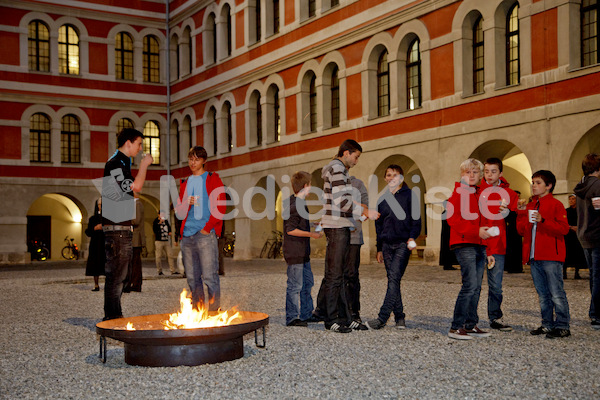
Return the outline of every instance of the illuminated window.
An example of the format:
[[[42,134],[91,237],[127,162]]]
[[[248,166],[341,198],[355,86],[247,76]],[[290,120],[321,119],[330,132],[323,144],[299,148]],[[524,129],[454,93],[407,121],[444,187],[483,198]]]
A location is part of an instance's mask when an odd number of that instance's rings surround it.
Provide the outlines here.
[[[29,143],[30,155],[30,160],[36,162],[50,162],[50,147],[51,128],[50,119],[45,114],[37,113],[30,117],[30,139]]]
[[[124,32],[119,32],[116,37],[115,54],[115,71],[117,79],[129,80],[133,80],[133,41],[130,35]]]
[[[407,78],[407,101],[408,99],[407,107],[409,110],[413,110],[421,106],[421,63],[419,47],[420,41],[416,39],[410,44],[407,56],[406,74]]]
[[[335,127],[339,126],[340,120],[340,91],[338,74],[338,70],[337,66],[332,70],[331,81],[331,126]]]
[[[482,27],[482,17],[480,16],[475,22],[473,30],[473,93],[482,93],[484,90],[484,35]]]
[[[71,25],[64,25],[59,28],[58,50],[59,62],[59,72],[65,74],[79,74],[79,38],[75,28]]]
[[[519,49],[520,45],[519,34],[519,23],[518,16],[519,6],[517,2],[509,11],[506,22],[506,63],[507,85],[515,85],[519,83],[520,79],[520,68]]]
[[[160,165],[160,132],[158,124],[154,121],[148,121],[145,125],[143,135],[144,135],[143,144],[143,152],[151,154],[153,158],[153,165]]]
[[[377,94],[378,116],[384,116],[389,115],[390,108],[389,83],[389,65],[387,61],[387,51],[383,51],[378,60],[377,69]]]
[[[50,43],[48,27],[42,22],[38,20],[35,20],[29,23],[28,46],[28,50],[29,70],[35,71],[48,72],[50,69]]]
[[[597,21],[600,4],[597,0],[583,0],[581,6],[581,65],[585,67],[586,66],[593,65],[598,63],[598,49],[600,42],[598,32],[598,25]]]
[[[61,125],[62,123],[61,136],[61,161],[64,163],[76,163],[80,162],[80,124],[78,119],[73,115],[67,115],[62,118]]]
[[[115,139],[115,145],[117,149],[119,147],[117,141],[118,135],[123,129],[128,128],[134,128],[134,124],[133,123],[130,119],[126,118],[120,118],[117,123],[117,127]]]
[[[160,82],[160,74],[159,43],[156,37],[151,35],[149,35],[144,37],[143,42],[143,74],[145,82],[149,82],[156,83]]]
[[[279,90],[276,86],[273,97],[273,107],[274,129],[275,127],[274,136],[274,141],[278,142],[280,141],[281,129],[280,105],[279,96]]]

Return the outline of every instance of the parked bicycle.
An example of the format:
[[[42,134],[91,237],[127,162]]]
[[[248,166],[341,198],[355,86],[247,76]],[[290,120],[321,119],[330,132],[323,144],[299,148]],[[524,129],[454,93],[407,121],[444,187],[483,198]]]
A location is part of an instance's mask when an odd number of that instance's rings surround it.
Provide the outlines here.
[[[65,240],[66,246],[61,250],[62,257],[68,260],[73,260],[73,259],[77,260],[79,257],[79,252],[78,245],[74,242],[74,238],[69,238],[68,234],[64,240]]]
[[[265,257],[274,259],[282,255],[283,234],[279,231],[272,231],[272,236],[266,240],[265,244],[264,244],[260,254],[260,259]]]
[[[42,261],[46,261],[49,257],[49,251],[43,242],[36,240],[31,240],[29,244],[29,251],[31,255],[32,260]]]

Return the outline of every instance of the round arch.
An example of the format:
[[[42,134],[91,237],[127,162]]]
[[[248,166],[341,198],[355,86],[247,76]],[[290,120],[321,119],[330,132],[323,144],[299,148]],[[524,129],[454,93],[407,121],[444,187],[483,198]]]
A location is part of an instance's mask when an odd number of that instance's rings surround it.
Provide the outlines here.
[[[590,153],[600,154],[600,140],[597,139],[600,137],[600,123],[586,132],[575,145],[568,160],[567,171],[567,191],[571,192],[572,190],[581,179],[583,175],[581,164],[584,156]]]

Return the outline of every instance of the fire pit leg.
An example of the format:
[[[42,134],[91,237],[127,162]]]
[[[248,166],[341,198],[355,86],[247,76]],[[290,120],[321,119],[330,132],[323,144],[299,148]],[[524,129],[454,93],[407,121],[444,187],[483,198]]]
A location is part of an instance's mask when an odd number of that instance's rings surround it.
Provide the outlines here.
[[[100,341],[99,339],[100,345],[100,349],[99,358],[101,358],[103,363],[106,363],[107,359],[107,344],[106,337],[104,336],[100,336]]]
[[[257,330],[254,331],[255,335],[255,345],[260,348],[265,348],[266,346],[266,339],[265,328],[263,325],[262,330],[263,341],[262,345],[259,345],[258,343],[258,339]]]

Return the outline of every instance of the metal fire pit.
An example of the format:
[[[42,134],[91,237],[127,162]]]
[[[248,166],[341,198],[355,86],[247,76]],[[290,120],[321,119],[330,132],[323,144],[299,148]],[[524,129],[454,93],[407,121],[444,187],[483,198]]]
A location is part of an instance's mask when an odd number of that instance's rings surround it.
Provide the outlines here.
[[[125,362],[132,365],[155,367],[162,366],[190,366],[234,360],[243,356],[243,335],[255,331],[255,342],[258,347],[265,347],[265,327],[268,323],[268,315],[261,312],[239,311],[242,318],[234,321],[231,325],[207,328],[165,330],[162,322],[168,320],[170,314],[160,314],[114,319],[100,322],[96,326],[96,331],[100,336],[100,356],[106,363],[106,337],[124,342]],[[262,344],[258,344],[258,328],[262,328]],[[126,330],[126,326],[130,321],[136,330]]]

